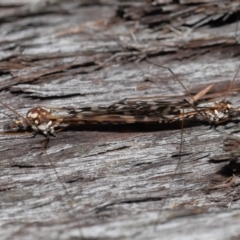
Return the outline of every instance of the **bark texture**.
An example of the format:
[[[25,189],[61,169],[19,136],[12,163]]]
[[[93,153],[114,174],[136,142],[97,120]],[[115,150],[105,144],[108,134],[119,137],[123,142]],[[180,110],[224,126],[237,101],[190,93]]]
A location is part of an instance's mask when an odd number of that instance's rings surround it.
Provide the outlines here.
[[[224,137],[237,129],[236,124],[231,121],[216,128],[200,124],[181,129],[181,125],[166,128],[130,127],[103,127],[69,129],[58,133],[56,138],[52,138],[45,152],[41,146],[42,136],[32,137],[26,134],[0,134],[0,187],[1,193],[0,234],[5,239],[179,239],[240,239],[240,205],[238,180],[227,182],[233,174],[238,174],[238,169],[227,162],[221,157]],[[195,93],[211,83],[217,83],[210,96],[216,97],[226,91],[239,66],[240,52],[240,1],[160,0],[153,1],[81,0],[60,1],[54,0],[0,0],[0,19],[1,23],[0,40],[0,100],[23,115],[34,106],[59,107],[78,107],[108,105],[127,97],[165,96],[188,95],[168,70],[149,63],[149,61],[169,67],[189,90]],[[14,113],[2,106],[0,113],[1,127],[15,117]],[[239,75],[234,85],[236,90],[227,95],[236,107],[240,105],[238,95]]]

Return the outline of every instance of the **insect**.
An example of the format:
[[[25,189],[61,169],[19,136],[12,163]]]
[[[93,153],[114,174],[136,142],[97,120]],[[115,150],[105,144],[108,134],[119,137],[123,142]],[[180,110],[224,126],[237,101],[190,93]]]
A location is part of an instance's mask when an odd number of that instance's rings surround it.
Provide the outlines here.
[[[33,131],[34,134],[40,133],[49,138],[50,135],[54,135],[59,129],[70,126],[73,124],[131,124],[139,123],[150,124],[154,123],[165,124],[180,122],[183,120],[195,121],[203,121],[211,123],[217,123],[239,115],[239,108],[234,108],[231,102],[223,99],[214,103],[210,103],[193,98],[192,101],[190,97],[190,100],[175,101],[159,100],[154,99],[146,101],[131,99],[125,99],[106,107],[70,108],[59,108],[53,109],[42,107],[37,107],[30,109],[27,113],[25,118],[19,115],[18,114],[19,119],[10,123],[4,127],[8,131],[28,130]],[[54,165],[50,157],[46,155],[50,164],[62,186],[68,199],[74,202],[74,199],[66,186],[71,187],[62,180],[59,176],[58,171]],[[72,211],[75,207],[71,205],[70,207]],[[170,194],[171,185],[167,194]]]
[[[56,150],[52,152],[50,151],[58,148],[52,148],[48,151],[50,156],[53,160],[56,166],[57,171],[58,171],[60,176],[64,176],[72,174],[75,170],[75,169],[79,170],[78,177],[80,180],[75,184],[67,183],[62,177],[62,180],[67,187],[70,194],[70,196],[74,195],[72,202],[78,204],[78,208],[74,208],[74,215],[77,216],[85,212],[81,210],[86,207],[87,213],[95,213],[96,206],[103,205],[102,198],[102,194],[107,190],[102,191],[97,189],[91,188],[91,186],[88,182],[87,175],[91,173],[87,167],[84,169],[85,165],[91,166],[91,162],[96,160],[101,159],[101,161],[96,162],[97,167],[94,170],[93,176],[94,176],[93,180],[88,180],[94,182],[94,177],[99,182],[102,187],[106,186],[107,187],[111,185],[111,192],[115,192],[112,186],[117,184],[114,183],[115,179],[111,174],[116,166],[114,161],[111,162],[112,168],[108,168],[107,164],[104,164],[104,159],[105,149],[107,149],[111,143],[108,145],[103,147],[104,149],[102,154],[103,158],[98,158],[97,153],[98,155],[99,150],[92,145],[91,148],[92,158],[90,153],[86,158],[86,154],[82,154],[81,149],[77,147],[82,145],[77,145],[80,141],[76,144],[75,144],[71,150],[76,149],[73,155],[77,152],[81,152],[73,157],[77,158],[77,165],[73,166],[73,160],[72,163],[68,154],[67,156],[67,151],[59,153]],[[146,120],[145,115],[138,115],[139,111],[137,112],[130,112],[130,114],[126,114],[117,112],[112,110],[108,110],[109,106],[105,109],[97,108],[96,111],[102,113],[97,114],[93,108],[87,109],[51,109],[47,107],[49,105],[45,104],[47,108],[40,107],[35,109],[30,109],[30,112],[27,113],[26,117],[19,116],[19,119],[5,126],[6,130],[29,130],[35,133],[41,133],[48,137],[51,135],[55,135],[56,132],[67,125],[71,126],[73,124],[95,124],[101,122],[105,124],[116,124],[117,122],[120,124],[125,124],[127,119],[129,119],[127,123],[132,124],[131,121],[137,122],[136,118],[142,121],[142,119]],[[157,123],[161,124],[165,122],[167,123],[174,123],[178,121],[187,120],[196,120],[200,119],[211,123],[211,116],[212,120],[218,122],[222,120],[228,119],[228,116],[234,116],[234,114],[228,114],[232,111],[232,107],[229,108],[224,102],[221,103],[222,107],[227,109],[227,111],[222,111],[220,104],[211,104],[206,106],[200,102],[190,102],[190,104],[184,101],[179,101],[175,102],[171,100],[164,104],[158,105],[160,106],[165,105],[161,108],[165,111],[162,111],[161,115],[157,115],[152,108],[151,112],[156,115],[156,119]],[[133,199],[134,204],[137,205],[137,200],[134,201],[133,195],[129,195],[134,193],[135,189],[139,192],[139,196],[143,198],[139,200],[143,202],[144,198],[146,203],[150,200],[151,202],[151,197],[155,195],[150,192],[147,184],[143,183],[146,187],[141,188],[140,183],[138,190],[136,187],[132,188],[131,182],[125,192],[127,195],[115,195],[116,197],[112,197],[113,195],[108,194],[108,199],[113,208],[117,209],[116,213],[122,213],[116,208],[116,199],[120,199],[124,197],[125,199],[129,200]],[[157,170],[149,172],[151,176],[158,177],[161,168],[157,165],[153,166],[157,163],[163,162],[161,156],[155,154],[155,162],[149,157],[145,154],[141,159],[133,156],[129,164],[135,172],[126,171],[129,175],[129,180],[132,173],[138,174],[137,164],[141,162],[146,165],[152,161],[151,165]],[[41,206],[47,203],[40,200],[44,197],[42,196],[52,195],[46,187],[41,193],[40,187],[41,189],[42,182],[35,178],[35,175],[33,175],[34,180],[38,181],[36,186],[39,188],[39,195],[35,195],[39,200],[39,205],[33,208],[39,207],[41,212],[46,212],[44,208]],[[98,175],[98,171],[101,172],[102,164],[106,170],[108,176],[106,176],[102,176],[107,180],[110,175],[109,180],[112,176],[113,181],[109,184],[110,181],[101,182],[100,175]],[[80,221],[75,221],[74,226],[89,226],[89,223],[83,224],[83,220],[81,218]],[[41,172],[41,169],[37,169],[35,166],[35,169],[19,169],[21,170],[25,170],[25,174],[28,178],[29,171],[33,170]],[[156,188],[156,192],[160,192],[161,184],[159,180],[157,180]],[[84,187],[92,192],[88,196],[83,194],[87,191],[81,191]],[[63,197],[61,205],[65,205],[65,201],[69,198],[63,193],[64,197]],[[117,160],[124,166],[124,159],[119,156]],[[25,196],[28,188],[23,186],[21,190]],[[146,153],[148,150],[151,155],[153,149],[146,149],[141,152]],[[116,138],[114,138],[114,133],[112,140],[113,144],[118,142]],[[174,142],[174,138],[178,138],[178,136],[173,135],[170,140],[170,141]],[[148,121],[151,125],[150,119],[155,117],[147,115]],[[55,197],[52,205],[58,205],[54,203],[59,199],[59,198]],[[149,142],[151,142],[154,136],[150,133]],[[97,203],[93,201],[93,197],[100,199]],[[142,49],[136,48],[137,52],[141,53]],[[51,54],[47,53],[45,55],[51,59]],[[52,184],[51,178],[45,180]],[[148,197],[144,197],[144,192],[148,193]],[[59,188],[54,188],[57,195]],[[67,75],[71,75],[71,70],[65,74]],[[172,107],[174,109],[174,113],[170,113]],[[63,154],[63,158],[59,158],[59,154]],[[114,174],[118,177],[118,173],[116,170]],[[60,141],[55,141],[56,145],[60,143]],[[88,114],[89,110],[92,115],[90,117]],[[22,145],[22,148],[27,148],[26,145]],[[91,206],[91,212],[90,212],[88,206],[92,205]],[[66,222],[69,220],[64,217],[64,221]],[[127,105],[126,107],[129,113],[129,106]],[[119,186],[114,186],[117,191]],[[53,80],[51,74],[49,79]],[[150,101],[147,107],[151,106]],[[47,169],[42,170],[47,172],[49,170]],[[75,197],[74,193],[78,194],[76,198]],[[149,47],[153,43],[149,42]],[[79,65],[75,63],[77,69]],[[32,158],[33,160],[36,155],[33,155]],[[84,181],[81,180],[81,177],[86,180]],[[50,186],[50,184],[46,183],[46,186]],[[38,217],[40,221],[42,215]],[[32,219],[27,220],[32,223]],[[69,48],[67,46],[66,50],[67,52]],[[88,51],[88,49],[83,49],[84,51]],[[15,169],[9,169],[13,172]],[[125,174],[119,174],[119,177]],[[124,205],[130,205],[128,200],[128,203]],[[86,218],[86,215],[83,215],[83,218]],[[156,44],[156,48],[160,48]],[[115,117],[111,116],[113,115],[118,115]],[[65,141],[64,145],[68,145]],[[149,171],[145,170],[145,174]],[[117,205],[121,207],[121,203]],[[132,155],[134,150],[137,150],[133,148]],[[161,196],[160,193],[156,196]],[[23,156],[24,161],[25,160],[25,156]],[[107,211],[105,215],[109,214]],[[78,52],[76,56],[79,56]],[[139,149],[140,152],[143,149]],[[113,154],[111,158],[114,158]],[[124,180],[127,178],[123,178],[123,182]],[[28,204],[27,200],[25,204]],[[20,223],[21,218],[18,222]],[[40,226],[41,224],[36,223]],[[38,48],[42,46],[37,46]],[[96,194],[97,190],[99,192]],[[60,231],[63,229],[61,227]],[[148,55],[148,52],[145,54]],[[71,187],[74,186],[74,189]],[[47,214],[44,215],[47,217]],[[131,50],[132,48],[128,48]],[[217,113],[215,112],[217,109]],[[73,207],[71,210],[73,211]],[[145,227],[140,229],[144,229]],[[61,134],[64,135],[65,133]]]
[[[227,120],[230,118],[238,116],[240,112],[240,108],[234,108],[231,102],[224,100],[216,101],[213,105],[199,102],[195,102],[194,105],[186,101],[178,102],[169,102],[160,100],[148,101],[138,101],[129,99],[125,99],[106,107],[97,107],[93,108],[89,107],[74,109],[69,109],[65,108],[59,109],[51,109],[39,106],[28,111],[25,118],[19,119],[9,124],[5,125],[4,130],[32,130],[34,134],[41,133],[47,137],[50,135],[55,135],[55,128],[70,126],[72,124],[129,124],[140,123],[149,124],[153,123],[166,124],[184,120],[192,119],[201,121],[206,120],[210,123],[216,123]]]

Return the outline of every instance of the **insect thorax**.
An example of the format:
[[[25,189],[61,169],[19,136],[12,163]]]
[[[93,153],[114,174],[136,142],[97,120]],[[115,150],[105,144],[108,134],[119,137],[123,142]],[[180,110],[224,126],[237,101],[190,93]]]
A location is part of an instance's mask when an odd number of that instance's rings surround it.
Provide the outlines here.
[[[211,122],[215,122],[215,123],[222,120],[226,120],[229,118],[230,118],[235,115],[236,112],[234,108],[232,103],[229,101],[225,100],[221,100],[215,102],[213,107],[210,107],[208,111],[207,109],[205,112],[206,116],[210,119]]]
[[[54,125],[52,120],[49,120],[49,116],[53,115],[51,112],[51,110],[43,107],[35,107],[28,111],[26,118],[27,124],[31,127],[33,131],[37,132],[41,132],[45,135],[48,135],[49,133],[54,135],[54,129],[55,125]]]

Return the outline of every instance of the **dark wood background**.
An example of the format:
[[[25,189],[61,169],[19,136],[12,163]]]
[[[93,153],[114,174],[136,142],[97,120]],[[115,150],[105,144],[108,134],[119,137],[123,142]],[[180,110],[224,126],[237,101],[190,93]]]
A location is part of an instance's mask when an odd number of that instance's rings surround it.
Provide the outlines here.
[[[42,135],[32,138],[28,135],[14,133],[0,136],[1,155],[0,160],[0,203],[0,207],[1,239],[160,239],[212,239],[240,239],[239,185],[215,188],[211,187],[224,183],[234,172],[237,176],[237,170],[230,168],[228,162],[213,163],[210,159],[214,156],[223,154],[222,148],[224,139],[237,128],[236,124],[230,123],[213,128],[206,124],[200,124],[186,128],[182,131],[180,126],[169,128],[126,127],[84,128],[66,130],[58,133],[56,138],[51,139],[46,154],[41,147]],[[75,0],[62,1],[52,0],[14,0],[8,1],[0,0],[0,71],[0,99],[23,115],[34,106],[58,107],[67,106],[77,107],[107,105],[127,97],[162,96],[184,95],[185,91],[167,70],[150,64],[146,59],[170,67],[188,89],[195,92],[212,83],[218,83],[212,94],[222,93],[228,87],[236,72],[240,62],[240,1],[163,0],[159,1]],[[14,114],[2,106],[0,122],[2,127],[10,120],[15,118]],[[236,89],[228,97],[236,106],[240,106],[239,93]],[[236,87],[240,79],[239,75],[236,80]]]

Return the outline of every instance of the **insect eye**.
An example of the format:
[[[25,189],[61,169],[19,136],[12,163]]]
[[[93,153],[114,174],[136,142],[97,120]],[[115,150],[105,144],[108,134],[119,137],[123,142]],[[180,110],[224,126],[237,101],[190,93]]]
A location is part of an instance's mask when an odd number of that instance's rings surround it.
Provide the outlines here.
[[[23,129],[24,127],[24,125],[20,122],[17,124],[18,128]]]

